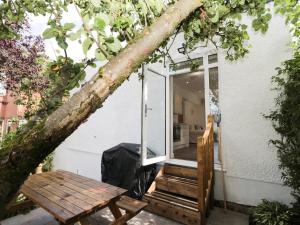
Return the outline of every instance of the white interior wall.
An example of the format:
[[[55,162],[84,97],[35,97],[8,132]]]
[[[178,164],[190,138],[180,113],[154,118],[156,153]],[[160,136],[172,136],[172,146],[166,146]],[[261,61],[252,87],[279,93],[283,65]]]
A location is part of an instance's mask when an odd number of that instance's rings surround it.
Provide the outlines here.
[[[187,89],[173,82],[173,89],[175,96],[177,95],[182,97],[182,102],[180,102],[182,110],[183,115],[184,123],[188,124],[189,125],[199,125],[203,127],[205,127],[205,105],[201,103],[201,99],[204,98],[203,94],[198,93],[194,93],[194,91],[190,91]],[[176,105],[176,100],[175,103]]]
[[[195,104],[200,104],[201,99],[203,96],[197,94],[192,91],[188,91],[190,90],[186,88],[183,88],[183,87],[179,85],[175,82],[173,83],[174,87],[173,87],[175,95],[177,95],[181,96],[187,100]]]
[[[195,104],[187,100],[183,100],[184,116],[183,114],[184,123],[190,125],[190,129],[194,130],[195,129],[194,125],[196,125],[204,127],[205,121],[205,114],[204,110],[200,110],[205,108],[200,105],[201,104]],[[202,111],[202,115],[201,113]]]

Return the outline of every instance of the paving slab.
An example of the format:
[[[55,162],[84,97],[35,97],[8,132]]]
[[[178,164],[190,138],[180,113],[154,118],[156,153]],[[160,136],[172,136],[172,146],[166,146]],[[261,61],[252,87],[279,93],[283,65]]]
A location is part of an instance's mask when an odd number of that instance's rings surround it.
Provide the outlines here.
[[[24,215],[18,215],[14,217],[1,221],[0,225],[60,225],[51,215],[41,208],[37,208]],[[222,209],[215,207],[211,212],[209,217],[207,221],[207,225],[248,225],[248,216],[246,215],[231,211],[225,211]],[[145,211],[143,211],[127,223],[130,225],[180,225],[180,223],[170,220],[164,217],[159,216]],[[110,224],[114,220],[113,216],[108,209],[104,209],[87,218],[91,225],[106,225]]]
[[[214,208],[210,213],[210,215],[208,219],[207,220],[207,224],[210,225],[248,225],[249,223],[249,217],[250,216],[233,211],[221,209],[223,208],[214,207]]]

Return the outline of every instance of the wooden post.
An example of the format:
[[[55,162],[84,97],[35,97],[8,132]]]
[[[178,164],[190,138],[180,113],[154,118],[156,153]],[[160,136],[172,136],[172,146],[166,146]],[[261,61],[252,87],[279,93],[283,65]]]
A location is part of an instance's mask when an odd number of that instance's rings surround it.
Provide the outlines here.
[[[214,119],[212,115],[209,115],[207,120],[208,122],[203,136],[198,138],[197,143],[197,161],[198,167],[197,171],[198,181],[198,209],[201,214],[201,224],[205,224],[206,215],[209,211],[209,209],[213,207],[214,201],[214,189],[213,191],[214,183],[214,141],[213,134]]]
[[[219,127],[218,137],[219,145],[218,144],[219,150],[218,148],[219,152],[219,159],[221,166],[221,172],[222,180],[223,190],[224,204],[224,208],[226,211],[227,207],[227,197],[226,193],[225,178],[224,169],[222,153],[221,135],[221,128]]]
[[[205,175],[204,160],[205,162],[204,153],[205,149],[204,148],[204,139],[203,137],[199,137],[197,141],[197,169],[198,189],[198,210],[200,211],[201,217],[201,223],[204,224],[205,224]]]
[[[115,202],[113,202],[109,204],[109,208],[114,217],[117,222],[122,216],[122,214],[119,208],[117,207]],[[126,225],[127,225],[126,221],[126,219],[124,223],[121,224]]]
[[[211,171],[212,175],[211,186],[210,199],[211,205],[210,203],[211,210],[214,206],[214,182],[215,184],[214,176],[215,178],[214,171],[214,124],[212,121],[211,136]],[[213,119],[212,120],[213,122]]]

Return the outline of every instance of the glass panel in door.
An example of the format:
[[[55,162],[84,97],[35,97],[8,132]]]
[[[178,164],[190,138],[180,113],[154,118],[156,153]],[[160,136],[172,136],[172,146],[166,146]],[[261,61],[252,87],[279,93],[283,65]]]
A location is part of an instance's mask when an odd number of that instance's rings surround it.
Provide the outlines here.
[[[142,119],[143,117],[142,136],[142,164],[147,165],[165,160],[166,158],[166,77],[163,75],[149,68],[147,68],[144,75],[143,84],[143,112]]]

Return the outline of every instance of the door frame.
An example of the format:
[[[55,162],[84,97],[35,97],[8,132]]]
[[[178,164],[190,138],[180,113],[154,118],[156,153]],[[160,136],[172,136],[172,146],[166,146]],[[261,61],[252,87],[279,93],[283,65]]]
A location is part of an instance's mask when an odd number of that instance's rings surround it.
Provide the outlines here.
[[[161,63],[157,70],[156,66],[159,64],[148,64],[143,67],[143,74],[146,70],[150,69],[150,71],[166,77],[165,90],[166,102],[165,100],[166,105],[165,112],[166,112],[165,125],[166,129],[165,138],[166,155],[148,159],[144,155],[148,153],[143,149],[144,143],[144,137],[145,135],[144,130],[145,119],[144,115],[145,111],[144,96],[144,82],[142,85],[142,110],[141,115],[142,123],[141,127],[142,131],[141,136],[141,157],[142,165],[146,165],[163,162],[178,165],[194,167],[197,167],[197,162],[195,161],[178,159],[174,159],[173,148],[173,76],[181,74],[190,72],[190,69],[184,69],[176,72],[170,71],[170,64],[175,62],[176,63],[189,60],[187,56],[175,58],[172,62],[168,58],[166,61],[166,68],[163,68]],[[205,123],[207,123],[207,117],[211,112],[210,108],[209,93],[209,69],[215,67],[219,67],[219,54],[217,50],[213,49],[212,50],[208,50],[202,53],[193,53],[189,54],[190,58],[193,59],[203,57],[203,65],[198,69],[204,71],[205,112]],[[208,56],[213,54],[217,54],[217,62],[209,64],[208,61]],[[156,69],[151,69],[153,66]]]
[[[166,141],[169,142],[169,156],[166,162],[168,163],[185,166],[197,167],[197,163],[196,161],[177,159],[174,158],[173,147],[173,76],[180,75],[180,74],[189,73],[190,71],[189,69],[185,69],[178,71],[170,71],[170,64],[189,60],[188,57],[178,57],[180,58],[175,58],[172,63],[169,59],[166,64],[167,65],[169,85],[169,97],[166,102],[167,106],[169,109],[169,114],[166,115],[170,122],[170,128],[165,132],[169,133],[169,140]],[[193,53],[189,54],[190,58],[193,59],[203,57],[203,65],[199,67],[199,70],[203,70],[204,74],[204,82],[205,114],[205,125],[207,122],[207,117],[211,112],[210,108],[209,93],[209,69],[215,67],[219,67],[219,55],[217,50],[213,49],[214,50],[209,50],[203,53]],[[217,54],[218,61],[215,63],[208,64],[208,56],[213,54]]]

